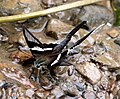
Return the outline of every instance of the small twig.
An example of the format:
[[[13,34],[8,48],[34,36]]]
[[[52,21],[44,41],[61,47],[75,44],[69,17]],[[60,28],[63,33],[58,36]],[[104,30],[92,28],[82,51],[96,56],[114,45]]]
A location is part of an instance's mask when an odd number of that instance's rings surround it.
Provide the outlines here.
[[[22,14],[10,16],[0,17],[0,23],[7,22],[19,21],[27,19],[36,17],[41,16],[42,16],[53,13],[66,10],[69,9],[81,6],[91,4],[97,2],[102,1],[104,0],[81,0],[83,1],[79,1],[75,2],[62,5],[55,7],[50,8],[45,10],[34,12],[26,14]]]

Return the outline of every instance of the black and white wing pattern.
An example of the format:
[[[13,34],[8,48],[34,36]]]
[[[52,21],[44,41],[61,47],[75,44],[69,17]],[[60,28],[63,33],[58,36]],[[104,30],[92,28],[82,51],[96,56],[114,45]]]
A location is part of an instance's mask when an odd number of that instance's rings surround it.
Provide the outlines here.
[[[65,60],[64,56],[67,55],[68,50],[64,51],[63,50],[64,48],[68,43],[71,39],[74,34],[81,28],[83,28],[87,30],[89,30],[89,29],[86,24],[86,21],[84,21],[79,24],[69,33],[68,34],[64,40],[60,42],[62,43],[58,44],[43,44],[31,33],[30,32],[24,25],[23,28],[23,33],[26,41],[31,52],[36,59],[36,62],[43,61],[45,62],[42,62],[48,65],[51,66],[57,65],[55,64],[65,63],[64,58]],[[87,38],[91,33],[91,31],[88,35],[81,39],[77,42],[75,43],[73,47],[79,44]],[[72,47],[71,48],[72,50]]]
[[[24,36],[29,48],[33,48],[35,46],[41,46],[42,48],[42,43],[28,30],[24,25],[23,28],[23,32]]]
[[[55,46],[54,50],[55,52],[60,51],[62,51],[64,48],[68,43],[71,39],[74,34],[81,28],[86,28],[84,29],[89,30],[89,26],[88,28],[86,21],[84,21],[79,24],[74,28],[69,32],[71,33],[68,33],[68,35],[66,37],[59,45]]]
[[[53,43],[47,44],[43,44],[29,31],[24,25],[23,28],[23,33],[28,46],[30,50],[34,57],[35,56],[41,54],[47,51],[52,51],[53,49],[57,44],[51,44]]]
[[[54,64],[58,65],[63,66],[61,65],[66,65],[66,66],[71,64],[67,61],[66,60],[66,56],[69,55],[71,49],[72,49],[78,45],[80,45],[85,39],[86,41],[86,38],[90,35],[95,32],[103,26],[106,24],[103,24],[99,26],[92,30],[87,34],[77,41],[69,48],[61,52],[57,58],[58,59],[54,61],[51,65],[52,66],[56,65]],[[77,54],[76,52],[75,54]],[[58,60],[59,58],[59,62]]]

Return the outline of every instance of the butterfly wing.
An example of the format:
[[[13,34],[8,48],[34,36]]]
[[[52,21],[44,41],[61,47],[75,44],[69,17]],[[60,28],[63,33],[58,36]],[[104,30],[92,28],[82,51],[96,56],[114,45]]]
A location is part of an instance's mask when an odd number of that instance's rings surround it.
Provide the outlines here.
[[[81,28],[83,28],[87,30],[89,30],[89,26],[88,28],[87,23],[88,22],[84,21],[82,22],[76,26],[76,27],[71,30],[71,31],[61,43],[54,48],[55,52],[58,52],[63,50],[64,48],[68,43],[71,39],[74,34]]]
[[[33,48],[34,46],[38,46],[38,45],[42,47],[42,43],[28,30],[24,25],[23,27],[23,33],[26,41],[29,48]]]
[[[53,51],[51,50],[58,44],[51,44],[53,43],[49,44],[43,44],[29,31],[24,25],[23,27],[23,33],[28,46],[30,50],[34,57],[35,55],[35,58],[38,54],[38,56],[45,53],[49,51]]]

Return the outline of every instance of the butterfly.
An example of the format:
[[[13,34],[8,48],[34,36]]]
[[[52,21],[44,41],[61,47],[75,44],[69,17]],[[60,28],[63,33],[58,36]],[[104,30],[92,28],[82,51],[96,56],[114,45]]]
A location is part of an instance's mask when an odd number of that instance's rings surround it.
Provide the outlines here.
[[[35,59],[34,63],[34,67],[39,69],[39,68],[44,66],[48,68],[50,71],[51,67],[58,66],[66,65],[70,65],[69,61],[68,63],[66,57],[67,56],[71,53],[71,51],[72,49],[83,42],[89,35],[95,32],[98,28],[96,28],[92,30],[87,34],[77,41],[71,46],[68,48],[66,47],[69,42],[74,34],[81,28],[82,28],[88,31],[89,29],[88,25],[87,27],[87,23],[88,22],[84,21],[79,24],[67,34],[67,35],[58,45],[57,43],[55,44],[52,43],[48,44],[41,43],[25,26],[23,26],[23,33],[27,44],[32,54]]]

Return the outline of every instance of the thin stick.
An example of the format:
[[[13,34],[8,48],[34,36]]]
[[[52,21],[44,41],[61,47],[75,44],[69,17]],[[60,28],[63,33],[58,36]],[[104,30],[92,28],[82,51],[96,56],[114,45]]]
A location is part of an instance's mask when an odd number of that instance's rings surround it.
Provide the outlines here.
[[[97,2],[102,1],[104,0],[81,0],[83,1],[79,1],[75,2],[62,5],[55,7],[54,7],[40,11],[30,13],[26,14],[13,15],[13,16],[0,17],[0,23],[7,22],[19,21],[27,19],[36,17],[41,16],[42,16],[53,13],[66,10],[69,9],[81,6],[91,4]]]

